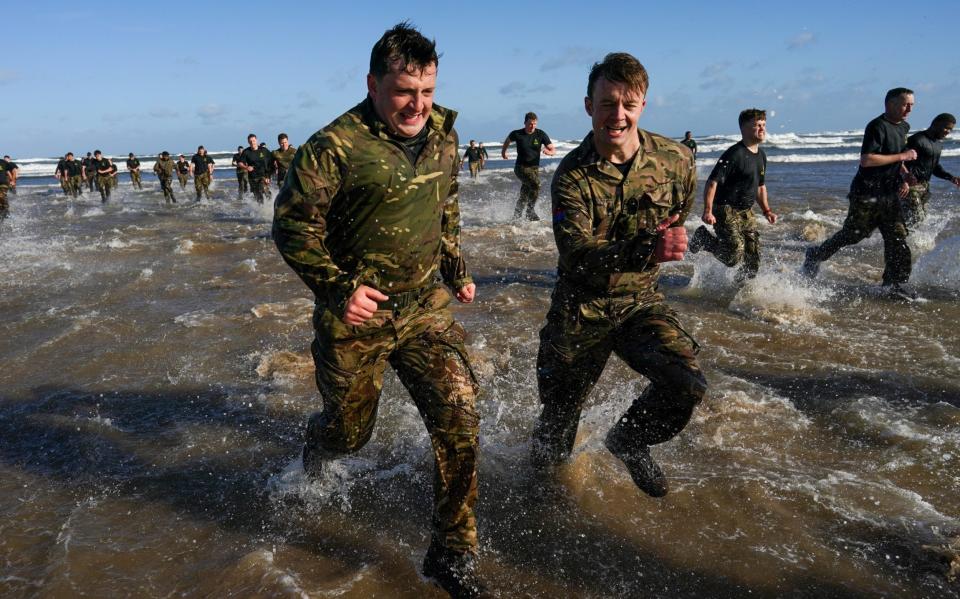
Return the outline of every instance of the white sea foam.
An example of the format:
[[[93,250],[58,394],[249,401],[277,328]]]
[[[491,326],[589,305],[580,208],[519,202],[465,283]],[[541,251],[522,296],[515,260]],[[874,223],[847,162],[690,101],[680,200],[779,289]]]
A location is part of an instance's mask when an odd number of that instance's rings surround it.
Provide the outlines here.
[[[960,236],[953,236],[947,239],[939,241],[933,249],[919,258],[913,270],[913,280],[917,283],[937,287],[955,290],[960,290]]]

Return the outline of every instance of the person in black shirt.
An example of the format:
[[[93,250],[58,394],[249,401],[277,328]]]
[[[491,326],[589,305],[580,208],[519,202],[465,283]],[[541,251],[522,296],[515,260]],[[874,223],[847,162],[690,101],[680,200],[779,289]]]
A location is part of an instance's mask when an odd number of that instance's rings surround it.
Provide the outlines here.
[[[684,139],[681,142],[682,144],[690,149],[693,155],[694,159],[696,159],[698,149],[697,144],[693,138],[691,131],[686,131]]]
[[[489,155],[487,151],[482,142],[478,143],[478,147],[480,155],[480,165],[479,165],[481,172],[485,167],[485,163]]]
[[[141,174],[140,169],[140,162],[131,151],[128,156],[126,163],[133,187],[142,190]]]
[[[476,144],[475,140],[470,140],[469,146],[464,153],[464,157],[468,163],[471,176],[471,178],[477,178],[482,160],[482,155],[479,148]]]
[[[244,149],[242,146],[238,146],[237,153],[233,155],[231,163],[236,169],[236,173],[238,184],[238,200],[243,200],[243,194],[247,191],[249,187],[247,170],[240,164],[242,155]]]
[[[10,185],[9,193],[12,195],[16,195],[16,182],[19,172],[19,168],[9,155],[4,155],[3,159],[7,162],[9,173],[9,187]]]
[[[541,130],[537,129],[537,115],[532,112],[527,112],[524,119],[524,128],[511,131],[503,144],[501,154],[504,160],[508,159],[507,150],[512,142],[517,143],[517,155],[514,172],[521,182],[521,190],[515,209],[514,218],[518,219],[525,210],[528,220],[539,220],[534,209],[539,193],[540,182],[539,173],[539,165],[541,152],[548,156],[553,156],[555,152],[554,146],[546,133]]]
[[[264,203],[264,183],[268,176],[272,155],[266,148],[258,145],[256,136],[251,133],[248,137],[249,147],[243,150],[237,163],[240,167],[244,168],[248,175],[250,188],[259,204]]]
[[[96,168],[96,164],[95,160],[90,152],[87,152],[86,156],[82,162],[82,164],[84,171],[84,178],[88,186],[88,191],[92,192],[95,188]]]
[[[111,164],[109,160],[103,156],[100,150],[94,151],[94,161],[93,165],[97,188],[100,193],[102,203],[106,203],[111,195],[112,184],[111,179]]]
[[[82,180],[83,168],[80,162],[76,161],[72,152],[68,152],[65,157],[62,169],[62,175],[66,183],[68,195],[75,198],[79,196],[82,185]]]
[[[755,202],[759,205],[764,216],[771,225],[777,222],[777,216],[769,207],[765,183],[766,155],[758,145],[765,140],[766,112],[752,107],[741,112],[738,120],[742,137],[741,141],[727,149],[717,162],[707,181],[704,191],[704,209],[702,219],[706,224],[713,225],[717,235],[712,235],[703,224],[696,231],[689,245],[689,252],[696,253],[704,249],[715,255],[721,262],[730,267],[743,263],[736,276],[738,281],[755,277],[759,269],[760,257],[759,235],[752,207]]]
[[[907,147],[917,152],[917,159],[906,164],[910,177],[908,181],[911,189],[901,205],[902,218],[908,227],[915,226],[924,220],[929,199],[930,180],[934,176],[946,180],[960,187],[960,178],[949,173],[939,164],[943,146],[943,140],[951,133],[956,124],[956,119],[952,114],[943,113],[935,117],[928,129],[914,134],[908,138]]]
[[[916,150],[906,148],[909,125],[906,120],[914,105],[914,93],[907,88],[895,88],[888,91],[885,98],[885,112],[867,124],[862,143],[859,168],[852,182],[848,196],[850,204],[842,229],[821,244],[807,248],[801,273],[813,278],[818,272],[820,263],[828,259],[843,247],[855,244],[869,237],[875,229],[879,228],[883,239],[885,268],[882,283],[888,295],[914,300],[917,294],[907,286],[911,270],[911,252],[906,240],[909,232],[900,210],[901,198],[906,198],[910,188],[904,177],[908,174],[904,162],[918,159]]]
[[[67,186],[67,180],[63,173],[63,167],[66,160],[66,156],[60,158],[56,166],[55,171],[55,178],[60,182],[61,188],[65,195],[70,195]]]
[[[190,164],[186,159],[184,155],[180,154],[175,164],[177,178],[181,186],[181,190],[185,190],[190,172]]]
[[[196,201],[201,201],[201,196],[204,194],[209,201],[209,188],[214,168],[214,161],[207,153],[203,145],[199,146],[196,154],[192,156],[191,160],[190,171],[193,175],[194,179],[196,195]]]

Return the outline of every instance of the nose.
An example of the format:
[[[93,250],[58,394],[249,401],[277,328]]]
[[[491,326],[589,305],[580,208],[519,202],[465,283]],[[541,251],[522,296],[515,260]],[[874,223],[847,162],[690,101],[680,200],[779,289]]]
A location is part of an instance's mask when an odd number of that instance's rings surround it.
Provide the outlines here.
[[[421,112],[425,105],[425,98],[423,94],[417,91],[412,97],[409,105],[411,109],[417,112]]]

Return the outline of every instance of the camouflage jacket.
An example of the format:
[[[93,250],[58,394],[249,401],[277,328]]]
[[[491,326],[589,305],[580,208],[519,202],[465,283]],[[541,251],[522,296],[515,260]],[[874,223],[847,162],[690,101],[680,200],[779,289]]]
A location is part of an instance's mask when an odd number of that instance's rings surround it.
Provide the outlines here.
[[[278,149],[272,152],[273,159],[280,168],[288,170],[293,161],[297,148],[291,146],[285,151]]]
[[[159,178],[166,179],[170,179],[174,176],[176,162],[171,159],[163,160],[158,158],[153,167],[153,171]]]
[[[427,140],[415,164],[411,163],[398,142],[389,137],[368,98],[316,133],[299,148],[275,204],[273,238],[282,256],[319,299],[339,315],[352,292],[362,283],[374,287],[388,295],[432,285],[438,272],[445,283],[455,290],[471,282],[460,247],[460,220],[458,200],[458,138],[453,126],[457,113],[434,104],[429,120]]]
[[[641,146],[626,176],[597,153],[591,132],[579,146],[562,160],[552,181],[553,226],[559,253],[559,280],[589,295],[628,295],[652,296],[656,293],[659,265],[652,260],[657,238],[656,225],[676,212],[681,216],[675,226],[681,226],[694,203],[696,188],[696,173],[691,153],[682,145],[663,136],[640,130]]]

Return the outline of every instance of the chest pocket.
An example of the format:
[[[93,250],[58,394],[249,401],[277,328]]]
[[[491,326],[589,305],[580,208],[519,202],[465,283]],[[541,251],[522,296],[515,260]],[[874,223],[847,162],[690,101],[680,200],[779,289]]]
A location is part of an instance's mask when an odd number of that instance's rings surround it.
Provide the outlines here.
[[[656,226],[670,215],[671,210],[677,203],[677,190],[674,181],[667,181],[648,188],[641,193],[625,195],[613,204],[616,213],[612,230],[614,240],[621,240],[631,238],[642,232],[654,234]],[[618,197],[623,193],[618,188]]]

